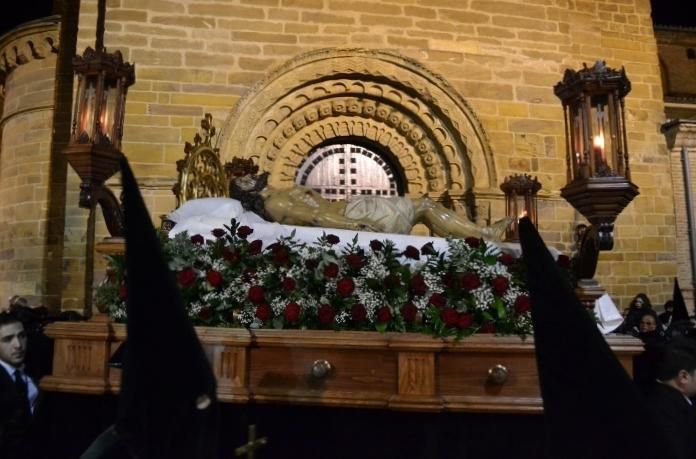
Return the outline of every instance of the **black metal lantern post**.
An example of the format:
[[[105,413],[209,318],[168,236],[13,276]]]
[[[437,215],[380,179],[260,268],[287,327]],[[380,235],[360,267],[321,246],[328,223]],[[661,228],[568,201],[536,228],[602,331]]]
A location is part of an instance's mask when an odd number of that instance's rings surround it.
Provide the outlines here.
[[[73,65],[78,81],[70,138],[64,152],[69,163],[81,179],[79,203],[80,207],[89,209],[89,214],[86,233],[85,276],[84,284],[85,290],[84,314],[88,316],[92,315],[92,298],[95,238],[95,213],[98,204],[101,208],[107,228],[111,237],[123,237],[123,219],[120,202],[104,183],[119,170],[119,162],[123,155],[121,147],[127,90],[135,81],[134,66],[124,61],[120,52],[107,53],[97,39],[97,49],[87,48],[83,54],[73,58]],[[100,10],[104,8],[103,1],[100,0]]]

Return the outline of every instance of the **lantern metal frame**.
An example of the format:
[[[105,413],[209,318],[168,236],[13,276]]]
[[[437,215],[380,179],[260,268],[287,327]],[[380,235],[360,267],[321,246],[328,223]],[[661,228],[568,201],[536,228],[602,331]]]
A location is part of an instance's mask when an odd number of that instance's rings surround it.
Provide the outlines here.
[[[123,128],[127,90],[135,81],[134,65],[124,62],[121,52],[107,53],[104,48],[96,50],[88,47],[82,55],[73,57],[73,65],[78,81],[70,139],[64,151],[68,161],[81,179],[79,207],[91,209],[100,203],[107,226],[112,236],[121,236],[123,227],[119,201],[103,183],[119,170],[119,163],[124,154],[120,151]]]
[[[579,298],[589,307],[593,307],[595,299],[605,292],[594,278],[600,250],[612,250],[614,243],[614,222],[623,209],[639,194],[638,187],[630,181],[629,157],[624,106],[624,99],[631,89],[631,84],[626,75],[623,67],[619,70],[609,68],[604,61],[598,61],[590,68],[585,63],[580,71],[566,70],[563,80],[554,86],[554,93],[561,99],[564,111],[566,144],[567,183],[561,190],[561,195],[592,224],[576,234],[578,251],[574,260],[574,267]]]
[[[536,177],[532,177],[527,174],[516,174],[508,176],[500,186],[505,195],[506,205],[506,216],[514,219],[510,226],[506,229],[506,241],[513,242],[519,241],[518,224],[518,219],[524,216],[528,217],[536,228],[538,225],[538,211],[537,194],[541,186]]]

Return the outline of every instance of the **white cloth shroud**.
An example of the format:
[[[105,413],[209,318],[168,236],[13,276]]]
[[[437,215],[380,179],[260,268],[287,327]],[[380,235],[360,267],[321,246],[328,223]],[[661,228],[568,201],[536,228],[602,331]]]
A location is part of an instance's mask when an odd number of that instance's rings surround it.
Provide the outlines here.
[[[605,293],[595,301],[595,310],[598,320],[598,329],[604,334],[612,333],[623,321],[623,317],[613,301],[609,295]]]
[[[409,244],[419,249],[427,243],[432,243],[434,249],[440,252],[447,252],[448,244],[446,238],[425,236],[350,230],[332,228],[286,225],[266,221],[252,212],[244,211],[238,201],[230,198],[203,198],[188,201],[175,211],[169,214],[167,218],[177,224],[169,232],[170,239],[185,230],[190,236],[198,234],[209,240],[214,239],[211,230],[229,225],[232,218],[236,219],[238,223],[251,227],[254,231],[249,240],[261,239],[265,246],[275,242],[281,237],[289,237],[295,230],[295,240],[312,244],[324,234],[332,234],[338,236],[340,240],[337,250],[351,244],[357,234],[357,244],[368,250],[370,241],[375,239],[380,241],[389,240],[393,242],[398,250],[404,250]],[[487,242],[492,250],[499,250],[516,257],[521,256],[521,248],[519,243],[499,242]],[[560,253],[556,248],[548,247],[555,260]]]

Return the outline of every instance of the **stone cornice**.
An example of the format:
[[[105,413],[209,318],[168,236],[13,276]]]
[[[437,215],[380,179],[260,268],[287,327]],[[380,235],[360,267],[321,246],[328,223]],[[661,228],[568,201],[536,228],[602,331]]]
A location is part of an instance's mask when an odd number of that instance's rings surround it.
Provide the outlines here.
[[[692,148],[696,147],[696,120],[686,119],[676,119],[667,122],[661,126],[661,131],[665,136],[667,143],[668,150],[678,150],[683,146],[688,148]]]
[[[0,86],[4,86],[7,75],[19,66],[37,59],[45,59],[52,53],[57,53],[59,44],[60,15],[56,15],[25,23],[0,37]]]

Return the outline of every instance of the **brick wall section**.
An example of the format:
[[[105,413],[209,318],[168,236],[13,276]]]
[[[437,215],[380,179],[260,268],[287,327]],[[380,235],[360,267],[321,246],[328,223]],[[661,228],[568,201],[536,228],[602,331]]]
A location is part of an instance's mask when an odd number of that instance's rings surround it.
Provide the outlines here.
[[[655,31],[659,41],[659,52],[661,64],[665,75],[666,88],[665,93],[669,95],[682,95],[689,94],[693,97],[696,97],[696,62],[696,58],[689,58],[687,53],[690,48],[696,54],[696,31],[673,27],[661,27]]]
[[[182,157],[182,143],[191,140],[204,113],[210,112],[219,125],[229,114],[239,98],[277,66],[303,52],[325,47],[363,47],[395,50],[422,63],[448,80],[475,109],[489,137],[499,181],[514,173],[536,174],[543,185],[540,206],[540,228],[547,241],[566,252],[570,250],[573,226],[582,220],[558,195],[565,182],[564,137],[561,105],[551,89],[568,67],[577,69],[602,57],[611,68],[625,67],[634,87],[625,104],[633,179],[642,193],[624,212],[616,223],[616,248],[601,256],[598,278],[623,307],[637,292],[646,292],[659,305],[671,295],[672,277],[677,273],[673,202],[669,158],[659,127],[664,120],[660,76],[648,0],[566,2],[413,0],[265,0],[149,2],[138,0],[110,0],[108,4],[105,43],[108,49],[120,49],[128,61],[135,63],[137,83],[129,90],[124,146],[139,179],[147,188],[146,198],[154,217],[171,210],[175,202],[169,190],[175,176],[174,161]],[[80,50],[93,43],[96,0],[85,0],[81,6]]]
[[[667,129],[668,148],[671,148],[670,152],[674,198],[678,273],[679,282],[689,309],[694,305],[694,281],[692,273],[690,242],[689,238],[691,233],[688,223],[685,181],[690,181],[692,194],[692,207],[696,195],[694,195],[696,175],[696,129],[693,124],[689,127],[680,124],[674,125]],[[669,101],[665,108],[667,120],[693,119],[696,114],[696,81],[693,77],[696,73],[696,59],[689,58],[688,49],[696,50],[696,30],[670,27],[660,27],[655,31],[658,42],[658,49],[663,77],[663,90]],[[682,147],[687,147],[690,175],[685,177],[681,151]],[[690,237],[696,237],[695,233]]]
[[[31,299],[42,296],[43,246],[45,231],[46,202],[48,190],[48,160],[50,147],[52,114],[53,80],[55,56],[44,60],[34,60],[18,67],[9,75],[6,84],[7,89],[2,122],[2,142],[0,149],[0,298],[4,307],[4,299],[15,294],[25,295]]]
[[[692,218],[696,218],[696,209],[693,198],[696,187],[696,122],[692,121],[681,122],[675,121],[666,126],[668,145],[671,149],[670,152],[673,188],[675,200],[675,220],[677,231],[677,252],[678,274],[679,281],[687,306],[690,310],[694,305],[694,281],[692,271],[690,234],[687,207],[686,192],[689,185],[691,189],[691,204]],[[686,166],[683,160],[682,148],[686,148]],[[696,233],[691,236],[696,238]],[[684,172],[688,170],[688,175]]]

